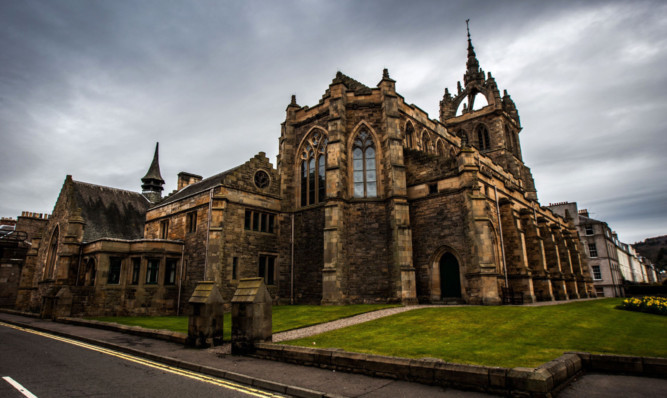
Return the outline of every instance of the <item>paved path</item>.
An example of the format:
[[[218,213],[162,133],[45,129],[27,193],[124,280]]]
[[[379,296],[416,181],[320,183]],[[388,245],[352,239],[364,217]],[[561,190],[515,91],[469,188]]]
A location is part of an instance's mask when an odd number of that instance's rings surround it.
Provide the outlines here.
[[[350,326],[370,321],[384,317],[412,310],[420,308],[430,308],[435,307],[432,305],[416,305],[409,306],[389,308],[365,313],[316,325],[274,334],[273,337],[273,342],[279,342],[317,335],[325,332]]]

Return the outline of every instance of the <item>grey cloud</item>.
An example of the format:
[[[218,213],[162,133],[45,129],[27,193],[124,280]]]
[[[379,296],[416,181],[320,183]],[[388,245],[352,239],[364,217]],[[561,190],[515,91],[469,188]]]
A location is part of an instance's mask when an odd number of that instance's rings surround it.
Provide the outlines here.
[[[656,203],[662,191],[654,189],[616,205],[594,201],[596,192],[611,198],[617,196],[604,173],[607,158],[616,158],[616,168],[634,190],[662,177],[665,165],[664,115],[666,98],[662,88],[667,84],[665,6],[658,2],[561,1],[557,2],[326,1],[169,2],[160,1],[68,2],[27,1],[3,3],[0,18],[0,151],[5,165],[0,181],[0,214],[13,217],[22,210],[50,212],[66,173],[80,180],[134,190],[149,164],[155,141],[160,141],[162,171],[169,191],[176,185],[175,174],[183,170],[207,176],[240,164],[259,151],[266,151],[274,162],[282,119],[291,94],[296,94],[300,105],[315,105],[338,69],[370,86],[380,81],[382,68],[388,67],[403,97],[438,118],[438,103],[445,87],[455,88],[465,70],[465,19],[470,18],[473,41],[483,69],[493,72],[502,90],[506,87],[516,102],[526,131],[521,133],[525,161],[534,170],[542,202],[576,200],[595,205],[630,231],[639,231],[645,221],[625,222],[633,206],[658,212],[664,210]],[[601,14],[599,21],[588,23],[580,17]],[[626,161],[639,175],[628,174],[621,165]],[[631,163],[638,156],[646,159],[645,164]],[[558,31],[566,26],[577,34]]]

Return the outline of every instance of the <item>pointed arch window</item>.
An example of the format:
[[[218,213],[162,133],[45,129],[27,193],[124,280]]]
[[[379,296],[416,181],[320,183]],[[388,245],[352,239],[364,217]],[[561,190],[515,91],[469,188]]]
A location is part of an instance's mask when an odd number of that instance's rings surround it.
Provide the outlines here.
[[[478,145],[480,150],[487,150],[491,148],[488,129],[483,125],[479,125],[477,128],[477,133]]]
[[[432,153],[432,144],[430,139],[428,135],[428,133],[424,132],[422,138],[422,148],[424,152],[428,153]]]
[[[325,177],[327,136],[320,130],[314,130],[305,141],[301,155],[300,175],[301,181],[301,205],[304,206],[318,203],[324,201],[326,196],[326,181]]]
[[[405,137],[405,141],[404,145],[408,148],[413,148],[414,133],[414,129],[411,122],[410,124],[408,121],[406,128]]]
[[[360,198],[367,197],[377,197],[376,152],[375,147],[371,135],[365,130],[361,130],[353,142],[353,168],[354,190],[354,197]]]
[[[445,156],[446,154],[445,147],[442,140],[439,139],[437,142],[437,154],[440,156]]]
[[[59,236],[59,227],[57,224],[49,243],[46,265],[45,270],[43,277],[45,279],[51,278],[54,271],[57,255]]]

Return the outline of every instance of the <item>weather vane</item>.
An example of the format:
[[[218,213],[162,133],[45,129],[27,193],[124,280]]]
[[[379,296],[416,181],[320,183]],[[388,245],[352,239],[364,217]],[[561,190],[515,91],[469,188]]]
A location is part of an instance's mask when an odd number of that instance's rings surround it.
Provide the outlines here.
[[[466,19],[466,23],[467,35],[470,40],[469,24],[470,19]]]

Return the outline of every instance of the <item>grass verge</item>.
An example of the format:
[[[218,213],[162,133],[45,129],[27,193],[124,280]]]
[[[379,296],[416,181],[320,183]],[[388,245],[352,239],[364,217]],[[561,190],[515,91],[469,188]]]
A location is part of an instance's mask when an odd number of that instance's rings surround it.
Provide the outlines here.
[[[581,351],[630,355],[667,357],[667,340],[664,335],[667,330],[667,317],[657,315],[624,311],[615,308],[623,299],[603,299],[550,306],[532,307],[487,307],[483,306],[432,308],[411,311],[306,338],[291,341],[284,344],[324,348],[339,348],[348,351],[413,358],[433,357],[452,362],[509,367],[523,366],[536,367],[569,351]]]
[[[273,306],[273,322],[272,329],[275,333],[331,321],[385,308],[395,307],[398,305],[367,305],[332,306],[300,305]],[[109,322],[132,326],[139,326],[151,329],[163,329],[187,334],[188,320],[187,316],[155,316],[151,317],[141,316],[133,317],[92,317],[87,319]],[[229,341],[231,334],[231,316],[228,312],[224,317],[224,339]]]

